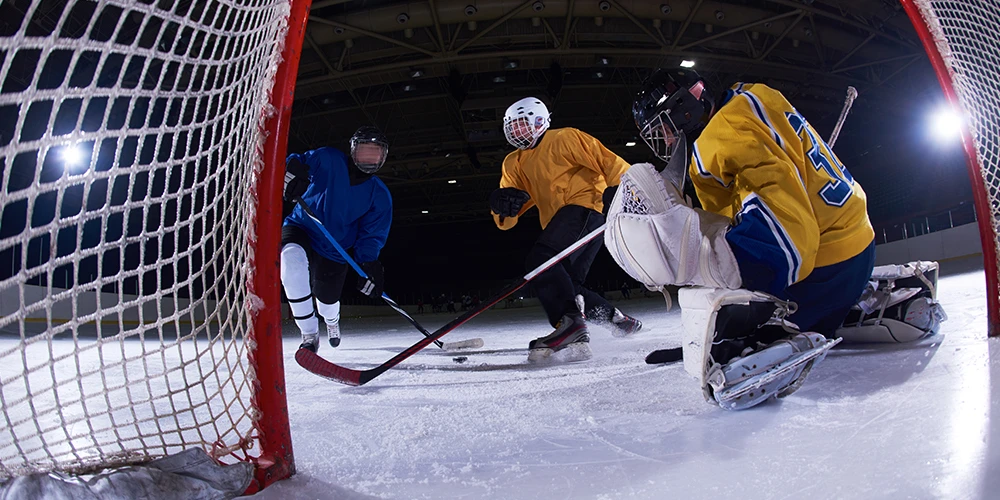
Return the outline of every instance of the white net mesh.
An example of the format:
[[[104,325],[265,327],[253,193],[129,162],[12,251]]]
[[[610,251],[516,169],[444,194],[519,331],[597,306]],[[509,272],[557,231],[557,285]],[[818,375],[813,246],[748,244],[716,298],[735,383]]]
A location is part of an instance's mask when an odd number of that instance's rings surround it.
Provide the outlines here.
[[[973,134],[986,197],[990,208],[994,244],[1000,253],[1000,179],[1000,83],[1000,3],[993,0],[934,1],[918,0],[913,2],[920,11],[924,21],[935,41],[937,48],[949,70],[951,78]],[[993,276],[992,284],[1000,283],[1000,276]]]
[[[226,461],[245,459],[254,452],[256,413],[251,404],[255,375],[248,362],[253,297],[249,293],[255,168],[259,168],[260,123],[266,113],[289,10],[287,0],[202,1],[198,0],[78,1],[49,2],[13,1],[0,3],[0,208],[0,480],[25,472],[56,469],[68,470],[141,461],[198,445]]]

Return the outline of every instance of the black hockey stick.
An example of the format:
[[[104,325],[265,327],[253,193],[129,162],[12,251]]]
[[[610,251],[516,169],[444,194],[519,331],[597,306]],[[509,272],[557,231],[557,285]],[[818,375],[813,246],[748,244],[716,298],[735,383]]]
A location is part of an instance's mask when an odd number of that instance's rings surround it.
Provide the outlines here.
[[[312,210],[300,199],[296,199],[296,202],[310,218],[326,239],[340,254],[361,278],[369,279],[367,275],[360,267],[347,253],[343,248],[328,231]],[[385,293],[383,291],[381,298],[392,308],[405,318],[426,337],[431,335],[427,330]],[[483,346],[483,340],[479,338],[445,344],[438,340],[435,340],[435,344],[442,349],[449,350],[463,348],[477,348]]]
[[[295,356],[296,361],[305,369],[317,375],[348,385],[359,386],[368,382],[419,351],[435,340],[450,332],[491,307],[524,286],[533,279],[602,234],[606,226],[602,225],[525,275],[518,281],[509,285],[477,307],[469,310],[440,328],[431,334],[380,365],[366,370],[357,370],[333,364],[307,349],[298,349]]]

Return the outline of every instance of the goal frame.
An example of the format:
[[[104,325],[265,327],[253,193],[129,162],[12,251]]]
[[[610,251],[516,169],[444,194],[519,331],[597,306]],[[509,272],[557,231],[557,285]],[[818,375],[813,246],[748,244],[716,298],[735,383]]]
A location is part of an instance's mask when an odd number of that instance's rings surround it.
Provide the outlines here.
[[[312,0],[290,0],[291,8],[285,40],[271,95],[273,114],[265,120],[262,154],[263,168],[257,178],[256,238],[253,261],[254,274],[252,283],[253,293],[262,300],[263,306],[253,320],[253,334],[256,346],[250,353],[249,363],[258,373],[251,404],[267,417],[257,421],[261,453],[254,461],[255,469],[254,480],[245,494],[251,494],[295,473],[285,383],[282,343],[279,254],[282,219],[282,194],[288,134],[301,51]]]
[[[990,337],[1000,336],[1000,276],[998,276],[998,259],[997,246],[1000,241],[991,221],[994,216],[991,210],[982,169],[981,161],[975,139],[967,123],[963,122],[961,126],[962,146],[965,152],[967,170],[972,186],[975,209],[982,247],[987,286],[987,304],[988,308],[987,331]],[[900,0],[929,58],[949,105],[957,110],[962,110],[963,106],[955,89],[953,68],[947,64],[939,49],[938,43],[948,43],[947,40],[936,40],[929,27],[920,7],[915,0]]]

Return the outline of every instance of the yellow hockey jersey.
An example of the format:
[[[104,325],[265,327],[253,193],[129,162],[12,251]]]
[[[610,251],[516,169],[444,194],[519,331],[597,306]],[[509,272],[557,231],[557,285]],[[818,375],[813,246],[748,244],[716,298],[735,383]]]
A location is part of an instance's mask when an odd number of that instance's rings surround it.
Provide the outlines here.
[[[842,262],[861,253],[873,241],[874,232],[867,214],[865,193],[816,131],[779,92],[764,85],[739,83],[733,87],[694,145],[689,172],[703,209],[733,218],[753,209],[769,218],[764,227],[769,227],[788,261],[788,285],[807,278],[814,268]]]
[[[501,188],[513,187],[527,192],[531,198],[522,208],[518,216],[534,206],[538,206],[541,226],[543,230],[558,210],[567,205],[580,205],[600,212],[603,208],[602,195],[607,185],[619,185],[621,175],[631,166],[627,162],[609,150],[597,139],[575,128],[549,129],[534,148],[514,151],[506,156],[502,167]],[[517,222],[517,217],[505,217],[502,224],[498,214],[492,214],[499,229],[506,230],[512,228]]]

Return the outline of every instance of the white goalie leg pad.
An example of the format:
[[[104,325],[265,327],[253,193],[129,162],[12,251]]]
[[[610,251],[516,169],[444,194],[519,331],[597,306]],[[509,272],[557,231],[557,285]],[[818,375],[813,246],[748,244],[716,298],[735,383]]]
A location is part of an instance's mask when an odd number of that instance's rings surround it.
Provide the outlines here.
[[[300,244],[290,243],[283,246],[280,256],[280,274],[282,285],[289,300],[289,304],[297,326],[303,334],[316,334],[318,330],[318,323],[315,314],[310,284],[309,261],[305,250]]]
[[[738,265],[724,237],[731,221],[725,217],[688,206],[682,195],[672,183],[666,182],[650,163],[634,164],[621,178],[621,183],[608,211],[605,245],[619,266],[631,276],[651,288],[667,285],[689,285],[735,289],[742,285]]]
[[[849,343],[896,343],[911,342],[935,334],[941,322],[947,320],[947,315],[936,299],[938,262],[918,261],[906,264],[879,266],[873,270],[872,279],[858,304],[852,308],[843,326],[835,333]]]
[[[720,309],[725,306],[735,304],[748,304],[752,302],[774,302],[775,298],[767,294],[741,289],[732,290],[715,288],[685,287],[678,292],[682,318],[682,348],[685,371],[699,380],[699,386],[704,388],[707,384],[708,373],[712,366],[717,364],[711,357],[711,348],[715,337],[717,317]]]
[[[728,410],[739,410],[753,407],[774,397],[783,397],[792,393],[800,387],[808,374],[815,365],[824,359],[827,352],[841,340],[830,340],[817,333],[793,333],[790,338],[776,341],[764,348],[731,360],[725,365],[714,365],[710,370],[708,381],[714,401],[722,408]]]

